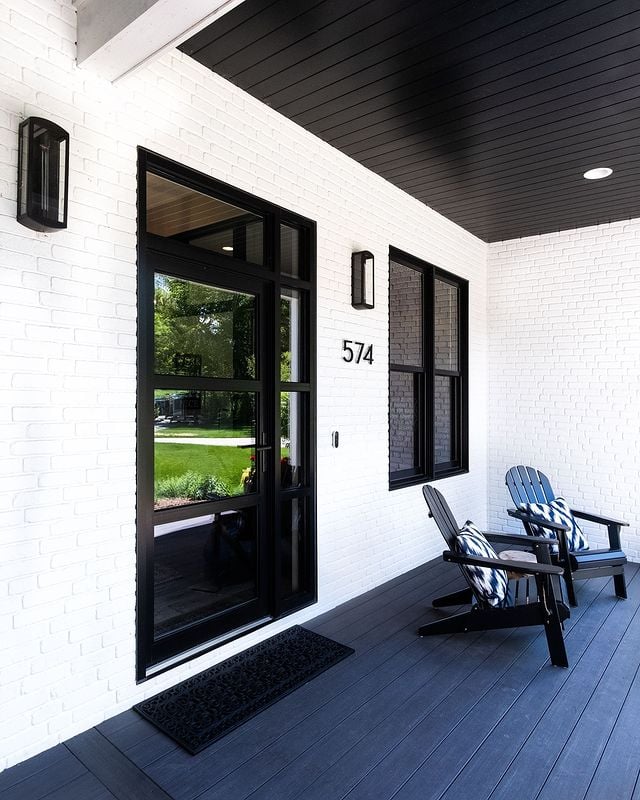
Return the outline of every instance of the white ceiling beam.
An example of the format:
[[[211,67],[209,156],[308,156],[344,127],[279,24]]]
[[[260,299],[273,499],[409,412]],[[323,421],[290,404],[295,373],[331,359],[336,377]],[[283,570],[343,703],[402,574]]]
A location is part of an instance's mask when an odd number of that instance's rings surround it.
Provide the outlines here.
[[[112,82],[116,82],[132,74],[167,50],[174,48],[240,4],[242,0],[162,0],[74,0],[78,13],[77,48],[77,61],[79,65]]]

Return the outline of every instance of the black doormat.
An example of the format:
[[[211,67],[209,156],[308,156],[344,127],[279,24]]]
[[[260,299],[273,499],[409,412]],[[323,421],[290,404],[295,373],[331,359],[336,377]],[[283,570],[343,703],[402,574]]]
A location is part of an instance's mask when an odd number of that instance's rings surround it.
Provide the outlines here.
[[[295,626],[194,676],[171,688],[134,706],[135,710],[192,754],[197,753],[275,702],[351,654],[354,650],[302,627]]]

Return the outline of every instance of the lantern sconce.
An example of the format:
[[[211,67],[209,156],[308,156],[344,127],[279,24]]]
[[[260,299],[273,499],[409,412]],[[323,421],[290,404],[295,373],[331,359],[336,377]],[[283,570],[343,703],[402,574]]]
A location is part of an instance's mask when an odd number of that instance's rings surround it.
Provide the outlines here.
[[[374,308],[374,257],[372,253],[368,251],[352,252],[352,304],[353,308],[366,309]]]
[[[67,228],[67,206],[69,159],[69,134],[59,126],[41,118],[29,117],[19,125],[18,166],[17,221],[35,231],[51,231]]]

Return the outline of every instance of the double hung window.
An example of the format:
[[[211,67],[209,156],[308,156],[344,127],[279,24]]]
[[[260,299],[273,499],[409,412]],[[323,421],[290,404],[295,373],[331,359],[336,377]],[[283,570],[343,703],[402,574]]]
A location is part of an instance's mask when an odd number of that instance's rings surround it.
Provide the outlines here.
[[[390,487],[394,488],[467,471],[467,358],[468,282],[453,275],[393,249],[390,255],[389,304],[390,356],[389,375]]]

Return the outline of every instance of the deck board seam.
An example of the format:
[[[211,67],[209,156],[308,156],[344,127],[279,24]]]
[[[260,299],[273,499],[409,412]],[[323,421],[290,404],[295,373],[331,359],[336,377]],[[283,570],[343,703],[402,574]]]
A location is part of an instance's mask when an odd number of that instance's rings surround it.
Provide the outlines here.
[[[465,712],[462,718],[457,720],[447,732],[443,734],[439,740],[433,745],[428,754],[423,758],[421,762],[403,781],[395,790],[388,800],[391,800],[398,795],[406,784],[421,770],[426,762],[461,723],[462,724],[468,715],[512,668],[514,664],[544,636],[544,632],[542,631],[535,635],[529,643],[521,650],[515,653],[513,657],[505,667],[501,671],[487,688]],[[407,740],[416,726],[414,726],[409,732],[387,752],[380,759],[349,791],[340,798],[340,800],[345,800],[370,773],[374,770],[396,749],[401,746],[403,742]],[[599,597],[603,590],[602,588],[594,597],[587,607],[582,608],[579,619],[586,614],[587,608]],[[440,796],[448,790],[459,773],[450,781]],[[474,750],[470,758],[477,752],[479,745]],[[538,670],[542,668],[548,659],[548,656]],[[522,692],[529,686],[530,681],[528,681]],[[476,667],[471,674],[479,668]],[[574,624],[569,632],[573,630]],[[443,698],[442,703],[447,698]],[[467,759],[466,764],[471,759]]]
[[[92,775],[118,800],[174,800],[155,781],[132,762],[105,736],[95,727],[85,733],[66,742],[65,746]],[[121,769],[119,774],[114,773],[112,778],[106,765],[107,760],[113,762],[114,758]],[[104,752],[99,754],[95,750],[102,748]],[[125,778],[124,786],[122,782],[123,773]]]
[[[293,726],[269,741],[265,746],[266,748],[286,735],[298,725],[303,723],[307,719],[314,714],[320,711],[327,705],[335,700],[335,698],[349,691],[364,678],[372,674],[391,659],[394,658],[406,648],[414,645],[417,640],[413,639],[402,645],[401,641],[398,642],[399,647],[380,662],[363,674],[358,672],[352,682],[342,689],[325,699],[323,703],[310,710],[308,714],[300,720]],[[355,658],[362,662],[364,658],[379,647],[386,646],[390,640],[391,636],[363,651],[356,650]],[[397,636],[413,629],[424,614],[423,610],[418,614],[400,630],[395,632],[394,636]],[[238,739],[242,736],[242,729],[230,733],[220,744],[218,749]],[[161,755],[157,758],[145,765],[145,769],[151,767],[161,761],[169,755],[169,752]],[[426,599],[422,598],[409,605],[404,611],[405,613],[415,606],[423,607]],[[206,790],[210,789],[222,780],[229,774],[239,767],[234,767],[234,769],[227,773],[212,784]],[[443,587],[448,585],[452,582],[451,578],[447,583],[435,589],[435,593],[439,593]],[[318,680],[330,681],[330,675],[326,674],[323,676],[319,676]],[[252,755],[243,762],[244,765],[259,753]],[[355,645],[354,641],[350,640],[348,644]],[[361,635],[365,635],[376,628],[370,630]],[[355,659],[351,658],[350,663],[353,664]],[[453,578],[458,578],[454,574]]]

